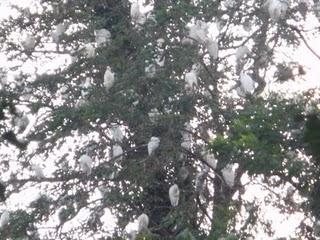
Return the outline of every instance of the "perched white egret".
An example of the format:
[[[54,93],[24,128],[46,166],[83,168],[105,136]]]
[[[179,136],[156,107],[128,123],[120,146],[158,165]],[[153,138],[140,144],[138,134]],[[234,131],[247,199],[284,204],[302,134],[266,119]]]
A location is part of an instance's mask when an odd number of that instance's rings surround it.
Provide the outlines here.
[[[109,30],[102,28],[104,29],[98,29],[94,31],[95,37],[95,41],[98,47],[104,45],[106,43],[110,43],[111,39],[111,35],[110,31],[107,31]]]
[[[205,43],[206,45],[207,51],[208,49],[209,54],[214,60],[218,58],[218,53],[219,49],[218,42],[211,39],[207,39]]]
[[[244,73],[241,73],[240,75],[240,79],[241,87],[244,93],[247,94],[252,94],[254,92],[255,88],[255,83],[252,78],[248,75]]]
[[[187,91],[191,91],[192,89],[198,85],[198,80],[197,73],[193,68],[191,71],[186,73],[185,76],[185,85],[186,83],[185,87]]]
[[[34,164],[36,165],[32,165],[31,167],[34,173],[34,176],[38,179],[44,178],[45,177],[43,171],[43,170],[40,165]]]
[[[122,147],[118,144],[117,144],[113,146],[113,158],[119,158],[117,159],[122,160],[123,151]]]
[[[110,130],[112,137],[113,140],[117,142],[121,142],[124,137],[123,133],[121,129],[120,125],[119,125],[116,123],[112,123],[111,126]]]
[[[159,147],[160,141],[161,140],[157,137],[151,137],[150,141],[148,143],[148,152],[149,156],[151,156],[155,150]]]
[[[205,160],[212,169],[216,169],[217,164],[217,160],[214,155],[214,154],[207,151],[205,151],[203,155],[204,160]]]
[[[133,22],[138,22],[140,17],[141,17],[141,15],[139,3],[140,2],[136,1],[131,4],[130,13],[131,18]]]
[[[63,33],[64,35],[65,30],[66,32],[67,26],[65,23],[61,23],[57,25],[55,30],[52,33],[52,38],[53,42],[58,44],[60,42],[60,38]]]
[[[237,50],[235,56],[236,54],[236,60],[238,61],[245,57],[246,55],[250,53],[250,52],[247,46],[243,45],[245,46],[240,46]]]
[[[92,161],[91,157],[86,154],[85,154],[81,156],[79,161],[80,163],[80,167],[82,171],[88,175],[90,175],[92,170]]]
[[[233,165],[229,164],[223,169],[222,170],[222,174],[224,179],[226,183],[229,187],[233,187],[234,185],[235,176],[236,176],[235,174],[235,170]]]
[[[200,20],[197,20],[195,24],[189,27],[189,37],[193,39],[194,40],[198,41],[200,43],[205,43],[205,42],[207,38],[208,31],[208,27],[209,27],[207,23]]]
[[[156,72],[156,68],[155,64],[149,64],[149,65],[145,67],[145,72],[147,77],[151,78],[155,76]]]
[[[9,212],[5,210],[1,215],[0,220],[0,229],[2,229],[9,224],[10,216]]]
[[[289,2],[286,0],[267,0],[264,6],[267,7],[270,18],[274,21],[278,21],[279,20],[285,16],[287,11],[289,7]]]
[[[88,58],[93,58],[95,55],[95,48],[93,44],[92,43],[89,43],[85,44],[84,48],[85,56]]]
[[[171,204],[173,207],[177,207],[179,202],[179,198],[180,192],[179,188],[177,184],[172,185],[169,189],[169,197]]]
[[[22,42],[21,43],[21,44],[24,49],[24,50],[29,51],[34,49],[35,47],[36,41],[35,37],[31,36],[33,35],[27,34],[29,35],[26,35]]]
[[[142,214],[138,217],[138,232],[140,232],[147,229],[149,224],[149,217],[145,214],[144,213]]]
[[[112,72],[110,67],[108,66],[107,66],[104,76],[104,86],[107,91],[111,90],[110,89],[114,84],[115,80],[114,73]]]

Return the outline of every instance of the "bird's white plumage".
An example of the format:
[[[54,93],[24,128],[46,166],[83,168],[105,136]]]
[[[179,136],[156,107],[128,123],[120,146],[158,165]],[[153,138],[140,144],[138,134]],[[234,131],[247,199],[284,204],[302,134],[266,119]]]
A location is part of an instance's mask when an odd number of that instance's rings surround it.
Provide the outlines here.
[[[1,215],[0,220],[0,229],[2,229],[9,224],[10,216],[9,212],[5,210]]]
[[[240,46],[237,50],[235,56],[236,54],[236,60],[238,61],[245,57],[245,55],[249,54],[250,52],[247,46],[243,45],[245,46]]]
[[[252,78],[248,75],[244,73],[241,73],[240,75],[240,79],[241,87],[244,93],[247,94],[252,94],[254,92],[255,88],[255,83]]]
[[[44,178],[45,177],[43,171],[43,170],[40,165],[34,164],[36,165],[32,165],[32,169],[34,173],[34,176],[38,179]]]
[[[218,42],[211,39],[207,39],[206,42],[206,46],[210,56],[214,59],[217,59],[218,57],[218,53],[219,49]]]
[[[217,164],[217,160],[214,155],[215,154],[206,151],[203,156],[204,159],[208,164],[211,168],[216,169]]]
[[[35,37],[32,36],[28,34],[29,35],[26,35],[22,42],[21,43],[21,44],[24,49],[25,50],[30,51],[28,50],[33,50],[35,47],[36,41]]]
[[[110,130],[112,137],[113,140],[117,142],[121,142],[124,137],[123,133],[120,126],[118,124],[114,123],[112,123],[111,126]]]
[[[178,206],[179,202],[180,192],[179,188],[177,184],[172,185],[169,189],[169,198],[172,206],[174,207]]]
[[[67,27],[66,24],[62,23],[61,23],[57,25],[55,30],[52,33],[52,40],[54,43],[58,43],[60,42],[60,38],[62,34],[66,31]]]
[[[111,34],[109,30],[102,28],[104,29],[98,29],[94,31],[95,37],[95,41],[98,47],[104,45],[105,43],[109,43],[111,40]]]
[[[118,144],[117,144],[113,146],[113,158],[118,158],[120,160],[122,159],[123,151],[122,147]]]
[[[191,71],[186,73],[185,76],[185,87],[187,91],[190,91],[191,90],[198,85],[198,81],[197,72],[193,69],[191,69]]]
[[[229,187],[233,187],[234,186],[235,176],[236,176],[235,174],[235,170],[233,166],[233,165],[228,164],[223,170],[222,168],[222,174],[224,179],[226,183]]]
[[[108,66],[105,72],[104,77],[104,86],[107,91],[111,90],[110,89],[114,84],[115,80],[114,73],[112,72],[110,67]]]
[[[151,137],[150,141],[148,143],[148,152],[149,156],[151,156],[155,150],[159,147],[160,141],[161,140],[157,137]]]
[[[145,214],[144,213],[142,214],[138,217],[138,232],[142,232],[140,231],[147,229],[149,224],[149,217]]]
[[[208,27],[209,27],[207,23],[200,20],[197,20],[195,24],[189,27],[189,37],[193,39],[194,40],[198,41],[200,43],[205,43],[205,42],[207,38],[208,31]]]
[[[131,18],[133,22],[140,22],[143,14],[141,13],[139,3],[140,2],[136,1],[131,4],[130,13]]]
[[[267,7],[270,18],[274,21],[278,21],[279,20],[285,16],[289,6],[289,2],[286,0],[267,0],[264,6]]]
[[[92,161],[91,157],[86,154],[85,154],[81,156],[79,161],[80,163],[80,167],[82,171],[88,175],[90,175],[92,170]]]
[[[95,55],[95,48],[93,44],[89,43],[88,43],[84,46],[85,56],[89,58],[93,58]]]

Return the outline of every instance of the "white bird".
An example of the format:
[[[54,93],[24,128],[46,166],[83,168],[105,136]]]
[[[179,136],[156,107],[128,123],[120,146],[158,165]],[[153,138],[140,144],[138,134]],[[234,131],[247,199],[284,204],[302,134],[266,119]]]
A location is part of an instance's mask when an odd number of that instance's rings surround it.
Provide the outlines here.
[[[52,33],[52,38],[53,42],[58,44],[60,42],[60,38],[62,34],[66,31],[67,27],[67,25],[63,23],[61,23],[57,25],[55,30]]]
[[[117,142],[121,142],[124,137],[123,133],[119,125],[115,123],[112,123],[111,126],[110,130],[112,137],[113,140]]]
[[[98,47],[104,45],[106,43],[110,43],[111,39],[111,35],[110,31],[107,31],[109,30],[102,28],[104,29],[98,29],[94,31],[95,37],[95,41]]]
[[[151,78],[155,76],[156,72],[156,68],[155,64],[149,64],[149,65],[145,67],[145,72],[147,77]]]
[[[31,167],[33,171],[36,178],[39,179],[43,178],[45,177],[43,171],[43,170],[40,166],[36,164],[37,165],[32,165],[32,167]]]
[[[95,48],[93,44],[89,43],[87,43],[84,47],[85,56],[89,58],[93,58],[95,55]]]
[[[206,151],[205,152],[203,157],[204,159],[212,169],[216,169],[217,164],[217,160],[214,155],[213,153],[210,153]]]
[[[243,45],[245,46],[240,46],[237,50],[235,56],[236,54],[236,60],[238,61],[245,57],[245,55],[249,54],[250,52],[247,46]]]
[[[117,144],[113,146],[113,158],[119,158],[117,159],[122,160],[123,151],[122,147],[118,144]]]
[[[233,167],[234,166],[229,164],[221,171],[224,179],[226,183],[229,187],[233,187],[234,185],[235,175],[235,171]]]
[[[0,229],[2,229],[9,224],[10,216],[9,212],[5,210],[1,215],[0,220]]]
[[[171,204],[173,207],[177,207],[179,202],[179,198],[180,192],[179,188],[177,184],[172,185],[169,189],[169,197]]]
[[[155,150],[159,147],[160,141],[161,140],[157,137],[151,137],[150,141],[148,143],[148,152],[149,156],[151,156]]]
[[[140,231],[145,230],[148,228],[149,222],[149,217],[145,214],[144,213],[142,214],[138,217],[138,232],[142,232]]]
[[[240,75],[240,79],[241,87],[244,93],[247,94],[252,94],[254,92],[255,88],[255,83],[250,76],[244,73],[241,73]]]
[[[35,37],[32,36],[28,34],[24,39],[21,44],[23,45],[21,46],[25,49],[23,50],[29,51],[34,49],[36,42],[36,41]]]
[[[268,12],[270,17],[273,21],[277,21],[284,17],[289,7],[289,4],[287,0],[267,0],[264,6],[268,8]]]
[[[130,13],[131,18],[133,22],[138,22],[141,15],[140,8],[138,1],[136,1],[131,4]]]
[[[206,46],[210,56],[214,59],[214,60],[218,58],[218,52],[219,48],[218,46],[218,42],[211,39],[207,39],[206,42]]]
[[[91,157],[86,154],[85,154],[81,156],[79,160],[80,163],[80,167],[82,171],[88,175],[90,175],[92,170],[92,161]]]
[[[107,91],[111,90],[110,89],[114,84],[115,80],[114,73],[112,72],[110,67],[108,66],[105,72],[104,77],[104,86]]]
[[[192,89],[198,85],[198,80],[196,71],[192,69],[191,71],[186,73],[185,76],[185,85],[186,83],[185,87],[188,92],[192,90]]]
[[[209,27],[207,23],[200,20],[197,20],[195,24],[189,27],[189,37],[199,42],[200,43],[205,43],[205,42],[207,38],[208,31],[208,27]]]

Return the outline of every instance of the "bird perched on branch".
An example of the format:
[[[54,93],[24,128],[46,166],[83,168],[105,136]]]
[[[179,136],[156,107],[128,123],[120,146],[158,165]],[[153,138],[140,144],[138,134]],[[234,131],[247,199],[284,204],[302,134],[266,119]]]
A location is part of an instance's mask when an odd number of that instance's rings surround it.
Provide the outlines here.
[[[171,186],[169,190],[169,197],[171,204],[173,207],[177,207],[179,202],[180,191],[178,186],[179,185],[175,184]]]

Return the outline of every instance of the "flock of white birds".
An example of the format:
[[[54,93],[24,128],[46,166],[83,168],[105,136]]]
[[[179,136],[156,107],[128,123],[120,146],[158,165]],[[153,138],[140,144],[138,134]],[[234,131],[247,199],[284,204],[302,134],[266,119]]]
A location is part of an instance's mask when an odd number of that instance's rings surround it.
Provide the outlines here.
[[[217,40],[208,35],[209,24],[198,19],[193,25],[189,26],[188,38],[183,39],[183,43],[195,43],[200,44],[206,48],[210,57],[215,61],[219,56],[219,45]],[[87,57],[91,58],[95,56],[95,49],[110,43],[111,39],[111,33],[106,29],[98,29],[94,31],[95,37],[95,43],[87,43],[83,48]],[[268,12],[270,17],[274,22],[284,17],[289,6],[288,1],[284,0],[267,0],[263,6]],[[112,148],[112,157],[121,159],[124,153],[120,144],[124,136],[123,135],[120,125],[113,124],[110,130],[113,139],[116,143]],[[256,85],[255,81],[246,73],[242,72],[239,77],[239,86],[237,92],[241,97],[254,92]],[[198,78],[199,68],[195,63],[191,69],[185,73],[185,88],[188,94],[195,90],[198,85]],[[133,23],[138,26],[144,23],[148,17],[154,17],[146,12],[142,12],[138,1],[131,3],[130,15]],[[236,166],[232,165],[228,165],[221,171],[226,184],[230,187],[234,186]],[[91,175],[93,164],[92,158],[84,153],[79,160],[80,169],[87,175]],[[115,82],[115,75],[110,66],[107,66],[104,75],[103,84],[107,92],[112,88]],[[53,43],[59,44],[62,36],[68,28],[68,23],[59,23],[52,33],[52,39]],[[187,123],[186,131],[182,132],[182,142],[181,146],[189,150],[191,149],[192,137],[192,127]],[[169,196],[170,202],[173,207],[177,207],[179,203],[180,191],[177,184],[173,184],[169,189]],[[29,51],[34,50],[37,41],[35,37],[27,34],[21,41],[22,50]],[[160,139],[154,136],[150,138],[147,147],[149,156],[152,156],[160,144]],[[144,213],[138,217],[138,233],[148,228],[149,222],[149,217]],[[216,169],[217,161],[212,153],[205,151],[203,154],[203,158],[211,169]],[[246,46],[241,46],[236,51],[235,56],[237,61],[241,61],[245,56],[250,54],[250,49]],[[9,222],[9,211],[5,211],[1,214],[0,221],[0,229],[6,226]],[[45,177],[42,169],[40,165],[32,165],[32,169],[36,178],[40,179]],[[147,66],[145,70],[147,77],[153,77],[156,73],[156,65],[152,63]],[[209,171],[208,166],[202,171],[197,174],[198,183],[203,175]],[[150,119],[155,119],[160,113],[155,110],[150,112]],[[163,66],[164,60],[162,56],[157,61],[158,66]],[[157,39],[158,47],[163,45],[164,39]],[[227,6],[232,6],[235,1],[227,0]],[[183,176],[188,177],[189,173],[186,167]]]

